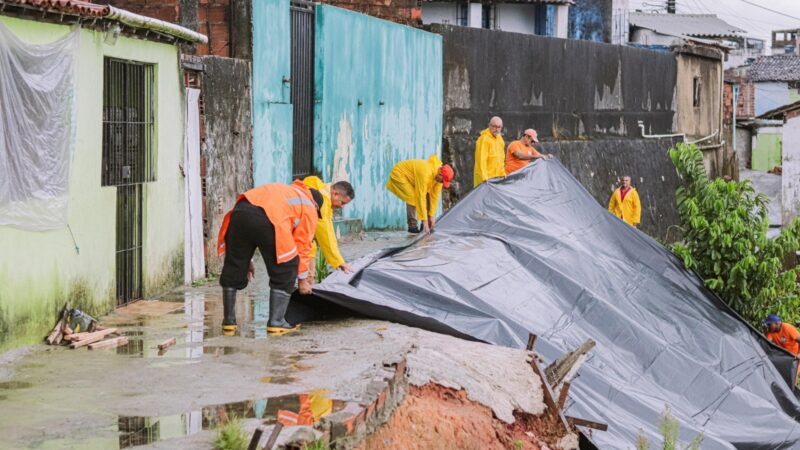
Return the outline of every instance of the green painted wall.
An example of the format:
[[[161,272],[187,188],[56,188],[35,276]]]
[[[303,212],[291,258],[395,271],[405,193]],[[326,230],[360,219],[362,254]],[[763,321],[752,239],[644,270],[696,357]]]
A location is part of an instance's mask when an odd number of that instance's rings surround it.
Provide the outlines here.
[[[755,138],[755,144],[752,148],[752,155],[751,166],[753,170],[764,171],[768,171],[782,164],[782,135],[778,133],[771,133],[761,131]]]
[[[104,43],[104,34],[86,29],[81,31],[76,81],[77,118],[75,139],[70,168],[69,222],[76,244],[67,229],[45,232],[29,232],[9,227],[0,228],[0,350],[39,341],[54,324],[57,309],[68,300],[75,306],[96,314],[106,313],[115,306],[116,187],[101,187],[103,57],[108,56],[156,64],[157,104],[157,181],[144,187],[144,285],[146,294],[150,295],[181,283],[183,267],[183,236],[184,180],[180,173],[183,158],[185,101],[177,47],[121,36],[113,47]],[[42,44],[56,40],[69,32],[70,27],[0,16],[0,21],[26,42]]]

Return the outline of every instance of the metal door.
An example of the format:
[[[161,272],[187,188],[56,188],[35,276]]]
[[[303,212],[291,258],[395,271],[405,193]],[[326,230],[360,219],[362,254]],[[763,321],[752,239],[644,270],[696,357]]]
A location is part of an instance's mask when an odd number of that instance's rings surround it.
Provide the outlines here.
[[[116,293],[118,307],[142,297],[142,184],[117,186],[116,249],[116,282],[117,286]]]
[[[313,168],[314,63],[314,3],[297,0],[291,2],[291,101],[293,108],[293,157],[292,172],[293,178],[300,178],[312,174]]]

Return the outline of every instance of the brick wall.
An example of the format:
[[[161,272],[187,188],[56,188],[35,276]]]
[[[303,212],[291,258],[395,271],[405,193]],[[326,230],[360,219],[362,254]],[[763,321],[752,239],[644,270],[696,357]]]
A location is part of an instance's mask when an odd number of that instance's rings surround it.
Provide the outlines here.
[[[737,121],[741,119],[754,117],[755,111],[755,90],[754,83],[745,79],[737,79],[727,80],[724,86],[723,96],[724,114],[724,119],[726,123],[732,122],[733,85],[737,84],[739,88],[737,111]]]
[[[421,10],[418,0],[319,0],[323,3],[350,10],[360,12],[375,17],[411,26],[417,26],[421,25]]]
[[[230,14],[231,0],[109,0],[109,4],[135,13],[181,25],[199,32],[207,36],[210,42],[206,45],[196,45],[196,55],[209,55],[231,57],[230,34],[231,27]]]

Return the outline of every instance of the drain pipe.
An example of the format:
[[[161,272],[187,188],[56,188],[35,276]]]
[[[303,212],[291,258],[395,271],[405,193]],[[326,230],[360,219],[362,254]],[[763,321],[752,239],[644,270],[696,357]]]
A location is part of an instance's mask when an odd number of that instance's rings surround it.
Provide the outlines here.
[[[690,144],[697,144],[711,139],[716,136],[719,132],[719,129],[710,135],[700,139],[693,141],[688,141],[685,143]]]
[[[645,126],[642,120],[637,122],[639,127],[641,131],[642,138],[664,138],[681,137],[685,141],[687,136],[683,133],[671,134],[649,135],[645,133]]]

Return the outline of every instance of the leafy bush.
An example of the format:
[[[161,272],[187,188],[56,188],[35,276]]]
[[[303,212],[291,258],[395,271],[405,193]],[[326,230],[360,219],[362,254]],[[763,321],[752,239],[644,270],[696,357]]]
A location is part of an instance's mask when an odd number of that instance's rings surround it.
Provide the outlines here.
[[[800,319],[800,290],[797,283],[798,267],[784,269],[784,258],[800,246],[800,218],[796,220],[775,239],[767,239],[768,219],[768,200],[763,194],[756,194],[748,180],[738,182],[719,179],[710,180],[704,170],[702,152],[695,145],[679,144],[668,152],[684,183],[676,194],[683,235],[683,240],[673,246],[674,253],[682,259],[686,267],[697,272],[708,287],[753,325],[760,327],[761,321],[768,313],[778,313],[787,323]]]
[[[331,272],[324,255],[322,251],[318,251],[317,256],[315,260],[315,281],[318,283],[324,280]]]
[[[217,435],[214,444],[215,450],[243,450],[247,449],[249,443],[246,435],[242,427],[241,419],[235,418],[230,420],[229,420],[217,430]]]
[[[668,405],[662,414],[659,428],[663,438],[663,443],[659,448],[663,450],[679,450],[682,448],[686,450],[699,450],[703,439],[702,433],[697,435],[688,446],[682,447],[679,441],[680,429],[679,423],[672,415]],[[650,450],[650,444],[641,431],[637,440],[636,450]]]

